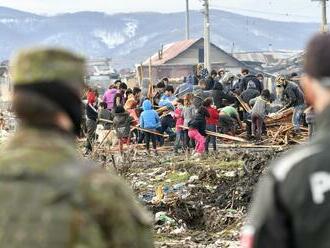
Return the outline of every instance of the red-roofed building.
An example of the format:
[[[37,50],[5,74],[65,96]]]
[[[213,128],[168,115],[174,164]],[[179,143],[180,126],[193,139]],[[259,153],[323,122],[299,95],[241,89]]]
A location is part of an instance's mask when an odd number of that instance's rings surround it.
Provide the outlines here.
[[[165,77],[180,79],[194,72],[192,67],[200,63],[204,63],[204,38],[199,39],[183,40],[166,45],[158,52],[145,61],[142,65],[143,72],[140,65],[137,70],[141,79],[141,73],[143,74],[143,78],[149,78],[149,67],[151,63],[152,79],[153,83],[154,83]],[[211,44],[211,49],[210,56],[212,68],[217,70],[221,68],[225,68],[235,73],[239,73],[242,67],[246,67],[240,61],[213,44]]]

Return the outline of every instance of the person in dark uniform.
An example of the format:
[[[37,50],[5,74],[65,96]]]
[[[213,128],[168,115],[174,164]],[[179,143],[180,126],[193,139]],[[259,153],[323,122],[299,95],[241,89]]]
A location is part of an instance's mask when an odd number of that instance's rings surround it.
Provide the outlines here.
[[[330,247],[330,238],[329,234],[330,226],[330,167],[328,163],[330,159],[330,72],[330,34],[319,34],[311,40],[307,48],[305,60],[305,70],[306,74],[302,80],[302,84],[307,102],[314,107],[317,117],[317,130],[313,140],[309,144],[299,147],[276,162],[274,164],[260,181],[244,228],[242,232],[242,247],[247,248],[279,248],[305,248],[309,247],[318,248]]]

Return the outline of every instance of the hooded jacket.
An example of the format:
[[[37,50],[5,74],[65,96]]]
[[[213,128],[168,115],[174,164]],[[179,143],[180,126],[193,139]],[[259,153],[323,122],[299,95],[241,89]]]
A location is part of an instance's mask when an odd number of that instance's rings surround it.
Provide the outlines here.
[[[287,107],[295,107],[304,104],[304,94],[296,84],[292,82],[288,82],[284,89],[283,94],[284,97],[287,103]]]
[[[115,131],[116,131],[117,135],[118,138],[122,138],[129,137],[130,131],[130,125],[133,121],[133,119],[129,114],[128,112],[123,112],[125,113],[114,113],[114,119],[113,119]]]
[[[182,131],[182,128],[180,126],[184,125],[183,109],[184,108],[179,109],[181,108],[176,108],[174,112],[174,115],[176,123],[175,125],[176,127],[176,131]]]
[[[151,100],[145,100],[142,105],[143,111],[141,114],[140,119],[140,127],[142,128],[151,129],[155,129],[159,127],[160,127],[160,119],[158,113],[154,110],[150,101]]]
[[[202,107],[201,107],[196,114],[192,120],[188,123],[188,127],[191,128],[197,129],[200,134],[204,136],[206,136],[206,118],[209,117],[209,114],[206,108]]]
[[[258,80],[256,76],[252,75],[248,75],[246,76],[241,80],[240,84],[239,91],[242,92],[248,88],[248,83],[251,81],[253,81],[257,90],[261,93],[261,92],[264,88],[262,83]]]
[[[114,105],[115,97],[118,91],[117,89],[108,89],[104,94],[103,98],[103,102],[107,103],[107,109],[111,110],[112,108],[113,110]]]
[[[225,94],[223,90],[223,86],[220,82],[216,82],[213,89],[211,93],[212,99],[213,97],[214,104],[218,109],[224,107],[223,101],[224,99],[228,101],[230,103],[234,103],[236,99],[235,97]]]
[[[204,100],[208,97],[209,97],[209,94],[200,87],[198,86],[197,85],[194,89],[193,94],[193,102],[192,102],[195,108],[197,109],[201,107]]]
[[[259,96],[260,94],[260,93],[256,88],[255,83],[252,81],[251,80],[248,84],[248,85],[247,89],[242,92],[240,96],[244,102],[249,104],[250,100],[251,100]]]
[[[207,85],[205,89],[206,90],[211,90],[213,89],[216,82],[216,80],[211,76],[209,76],[206,81]]]
[[[255,99],[255,102],[251,112],[252,115],[258,115],[262,118],[264,118],[270,111],[270,105],[269,101],[268,101],[261,96],[260,96]],[[251,103],[253,100],[252,98]]]
[[[183,110],[182,110],[184,122],[184,126],[188,126],[189,121],[191,121],[191,120],[195,114],[195,110],[194,106],[190,105],[192,106],[184,106]]]

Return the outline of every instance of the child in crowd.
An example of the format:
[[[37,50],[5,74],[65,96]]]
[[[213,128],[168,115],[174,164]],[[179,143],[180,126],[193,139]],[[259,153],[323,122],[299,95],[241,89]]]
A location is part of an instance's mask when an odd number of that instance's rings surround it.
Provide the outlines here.
[[[105,102],[101,102],[100,105],[100,109],[98,113],[98,117],[99,121],[100,119],[111,121],[113,119],[112,114],[107,108],[107,104]],[[102,120],[99,122],[101,122],[105,130],[110,130],[111,128],[111,123],[103,122]]]
[[[193,118],[188,124],[189,129],[188,134],[190,139],[194,140],[196,144],[195,151],[196,152],[194,156],[198,156],[202,155],[205,151],[206,122],[206,118],[210,116],[209,115],[208,112],[206,108],[202,106],[198,110],[196,114]]]
[[[252,111],[251,109],[252,128],[251,126],[252,137],[254,137],[258,140],[261,139],[262,129],[262,128],[264,121],[265,116],[269,113],[270,109],[270,94],[269,90],[263,90],[260,96],[250,101],[250,105],[253,106]]]
[[[125,109],[130,115],[134,120],[133,126],[134,124],[134,126],[138,124],[139,122],[139,115],[140,111],[138,107],[140,103],[141,95],[141,89],[137,87],[134,87],[132,91],[132,94],[128,94],[126,103],[125,103],[124,107]],[[132,132],[132,136],[135,136],[137,143],[138,141],[139,131],[136,129],[135,128]]]
[[[114,108],[117,106],[122,105],[122,107],[125,103],[126,101],[126,91],[128,88],[126,83],[121,82],[118,88],[118,90],[114,98],[114,102],[113,107]]]
[[[192,119],[195,113],[195,109],[193,105],[192,104],[192,98],[193,98],[192,94],[187,94],[184,99],[184,106],[182,111],[184,122],[184,126],[188,128],[188,124]],[[184,148],[189,150],[192,146],[190,139],[188,135],[188,130],[186,129],[183,130],[184,136]]]
[[[145,100],[142,105],[143,111],[141,114],[140,119],[140,127],[148,130],[151,131],[155,132],[158,127],[160,127],[160,119],[158,113],[153,109],[152,104],[150,100]],[[148,153],[150,153],[150,140],[152,141],[152,145],[155,153],[157,154],[157,150],[156,137],[153,133],[145,131],[144,133],[144,137]]]
[[[126,106],[127,101],[133,97],[133,90],[130,88],[128,88],[125,93],[125,99],[124,103]],[[124,107],[126,111],[126,107],[124,105]]]
[[[176,138],[174,146],[175,153],[178,153],[178,149],[179,149],[181,144],[183,144],[184,138],[184,132],[182,127],[180,126],[184,125],[183,110],[183,106],[184,102],[183,99],[178,99],[177,102],[177,106],[174,112],[174,116],[176,123]]]
[[[208,98],[204,100],[203,105],[207,110],[209,115],[210,116],[206,118],[206,130],[209,131],[213,132],[217,132],[217,128],[219,120],[219,114],[217,110],[213,105],[212,107],[213,102],[212,98]],[[206,151],[208,154],[208,148],[210,141],[213,146],[213,150],[216,151],[216,137],[208,135],[206,139]]]
[[[127,96],[127,98],[126,102],[124,106],[125,110],[131,110],[136,108],[139,104],[141,96],[141,89],[137,87],[134,87],[132,91],[128,91],[126,92]]]
[[[126,144],[130,145],[130,126],[133,122],[133,118],[129,115],[129,113],[125,111],[124,107],[121,105],[119,105],[114,108],[113,114],[114,112],[114,120],[113,118],[114,127],[117,137],[119,141],[119,150],[122,154],[123,150],[123,145]]]
[[[173,104],[173,103],[176,99],[177,98],[173,95],[174,93],[174,87],[170,85],[165,88],[165,90],[164,95],[160,98],[159,105],[160,106],[168,106]]]

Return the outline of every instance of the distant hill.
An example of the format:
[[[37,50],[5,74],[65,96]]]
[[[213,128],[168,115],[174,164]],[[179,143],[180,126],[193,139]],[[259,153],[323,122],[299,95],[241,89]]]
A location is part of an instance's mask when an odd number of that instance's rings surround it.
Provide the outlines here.
[[[114,65],[118,68],[129,67],[144,60],[159,49],[161,45],[184,39],[185,13],[162,14],[146,12],[110,15],[98,12],[81,12],[51,16],[42,16],[7,8],[0,7],[0,60],[6,59],[18,48],[35,44],[43,44],[61,46],[73,49],[91,58],[110,57],[114,59]],[[211,38],[213,43],[230,52],[234,46],[234,51],[251,51],[268,50],[271,43],[274,50],[299,50],[303,48],[308,38],[319,29],[319,25],[314,23],[288,23],[248,17],[218,10],[211,10]],[[203,15],[197,11],[191,11],[191,33],[193,38],[200,38],[203,33]]]

